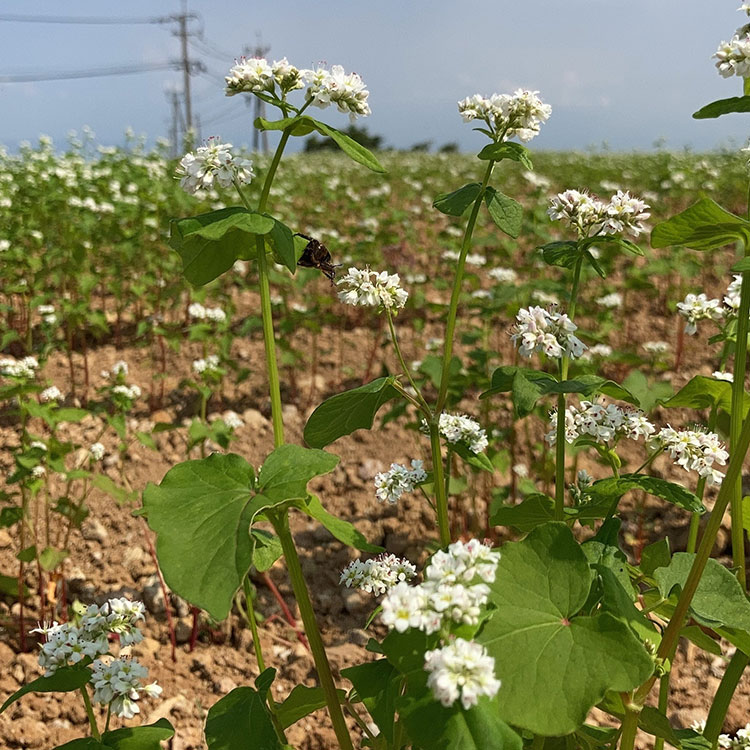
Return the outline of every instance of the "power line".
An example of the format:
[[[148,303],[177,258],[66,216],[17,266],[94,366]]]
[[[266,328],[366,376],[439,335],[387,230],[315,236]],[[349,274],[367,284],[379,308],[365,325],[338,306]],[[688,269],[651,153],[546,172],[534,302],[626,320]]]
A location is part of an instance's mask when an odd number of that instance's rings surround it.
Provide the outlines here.
[[[157,24],[171,22],[172,17],[104,17],[82,16],[37,16],[6,14],[0,14],[0,22],[38,23],[61,24],[114,25]]]
[[[67,80],[135,74],[163,70],[179,68],[181,64],[169,62],[155,63],[136,64],[128,66],[122,66],[115,68],[100,68],[96,69],[50,73],[43,72],[0,75],[0,83],[39,82],[57,80]]]

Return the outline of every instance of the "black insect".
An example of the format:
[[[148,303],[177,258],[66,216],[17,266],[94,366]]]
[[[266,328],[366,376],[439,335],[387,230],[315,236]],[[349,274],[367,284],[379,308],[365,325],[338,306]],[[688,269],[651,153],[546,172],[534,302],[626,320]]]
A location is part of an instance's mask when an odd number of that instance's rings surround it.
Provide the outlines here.
[[[319,269],[332,283],[335,277],[336,269],[340,264],[331,264],[332,257],[330,252],[324,244],[317,240],[301,233],[295,234],[309,241],[298,261],[297,265],[302,267]]]

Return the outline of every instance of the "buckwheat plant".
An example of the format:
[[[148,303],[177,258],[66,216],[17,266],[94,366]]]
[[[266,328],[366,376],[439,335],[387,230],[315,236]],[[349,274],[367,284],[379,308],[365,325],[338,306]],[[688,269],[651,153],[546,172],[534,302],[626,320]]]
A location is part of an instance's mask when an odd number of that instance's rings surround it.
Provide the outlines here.
[[[45,671],[43,676],[27,684],[8,698],[0,708],[1,713],[28,692],[80,692],[90,727],[90,741],[82,740],[73,742],[100,747],[114,747],[126,736],[131,743],[151,743],[169,739],[175,733],[167,719],[161,719],[152,725],[115,730],[109,729],[112,716],[131,719],[140,713],[139,700],[143,697],[154,699],[161,697],[162,689],[156,682],[146,683],[149,671],[130,655],[131,647],[144,639],[138,625],[144,618],[145,609],[143,603],[115,597],[100,606],[93,604],[86,606],[76,603],[72,609],[72,619],[62,623],[45,623],[30,632],[41,634],[39,665]],[[107,707],[102,729],[97,718],[96,705]],[[118,654],[111,654],[111,643],[117,647]]]

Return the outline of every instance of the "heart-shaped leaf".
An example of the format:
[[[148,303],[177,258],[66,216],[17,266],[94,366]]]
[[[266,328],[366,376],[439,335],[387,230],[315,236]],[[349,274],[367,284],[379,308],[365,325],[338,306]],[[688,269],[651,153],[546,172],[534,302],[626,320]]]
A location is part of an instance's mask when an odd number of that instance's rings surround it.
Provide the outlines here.
[[[42,676],[26,684],[8,698],[0,707],[0,713],[4,712],[8,707],[25,695],[32,692],[70,692],[78,689],[87,683],[91,677],[91,672],[86,666],[80,664],[72,666],[59,668],[49,677]]]
[[[523,211],[521,204],[508,196],[488,186],[485,191],[484,199],[489,213],[494,223],[505,233],[513,238],[517,238],[520,233],[522,225]]]
[[[455,191],[437,196],[433,202],[433,207],[445,214],[458,217],[462,215],[477,198],[481,191],[481,184],[476,182],[467,184]]]

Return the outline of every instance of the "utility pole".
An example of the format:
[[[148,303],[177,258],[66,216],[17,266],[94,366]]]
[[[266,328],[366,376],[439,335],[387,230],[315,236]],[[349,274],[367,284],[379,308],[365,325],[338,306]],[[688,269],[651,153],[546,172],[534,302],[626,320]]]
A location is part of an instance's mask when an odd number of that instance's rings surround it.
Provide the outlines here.
[[[181,45],[181,57],[180,66],[183,72],[184,110],[184,118],[185,126],[184,133],[186,141],[193,137],[194,127],[191,96],[190,77],[194,71],[204,69],[200,61],[191,61],[189,54],[188,38],[196,34],[188,29],[189,20],[195,20],[199,18],[196,14],[187,12],[187,0],[182,0],[182,12],[166,18],[176,23],[178,28],[173,31],[173,35],[179,36]]]
[[[171,115],[170,138],[172,155],[175,157],[179,155],[181,135],[185,132],[183,115],[181,111],[181,107],[179,91],[175,89],[167,92],[169,98],[171,102]]]
[[[257,153],[261,151],[264,153],[268,153],[268,136],[267,131],[263,131],[253,128],[253,151]],[[254,58],[265,58],[271,48],[263,45],[260,32],[258,33],[255,47],[252,49],[246,46],[243,51],[245,55]],[[254,119],[259,118],[263,118],[265,114],[265,103],[258,97],[253,97],[255,112]],[[251,106],[251,101],[249,97],[246,101]]]

